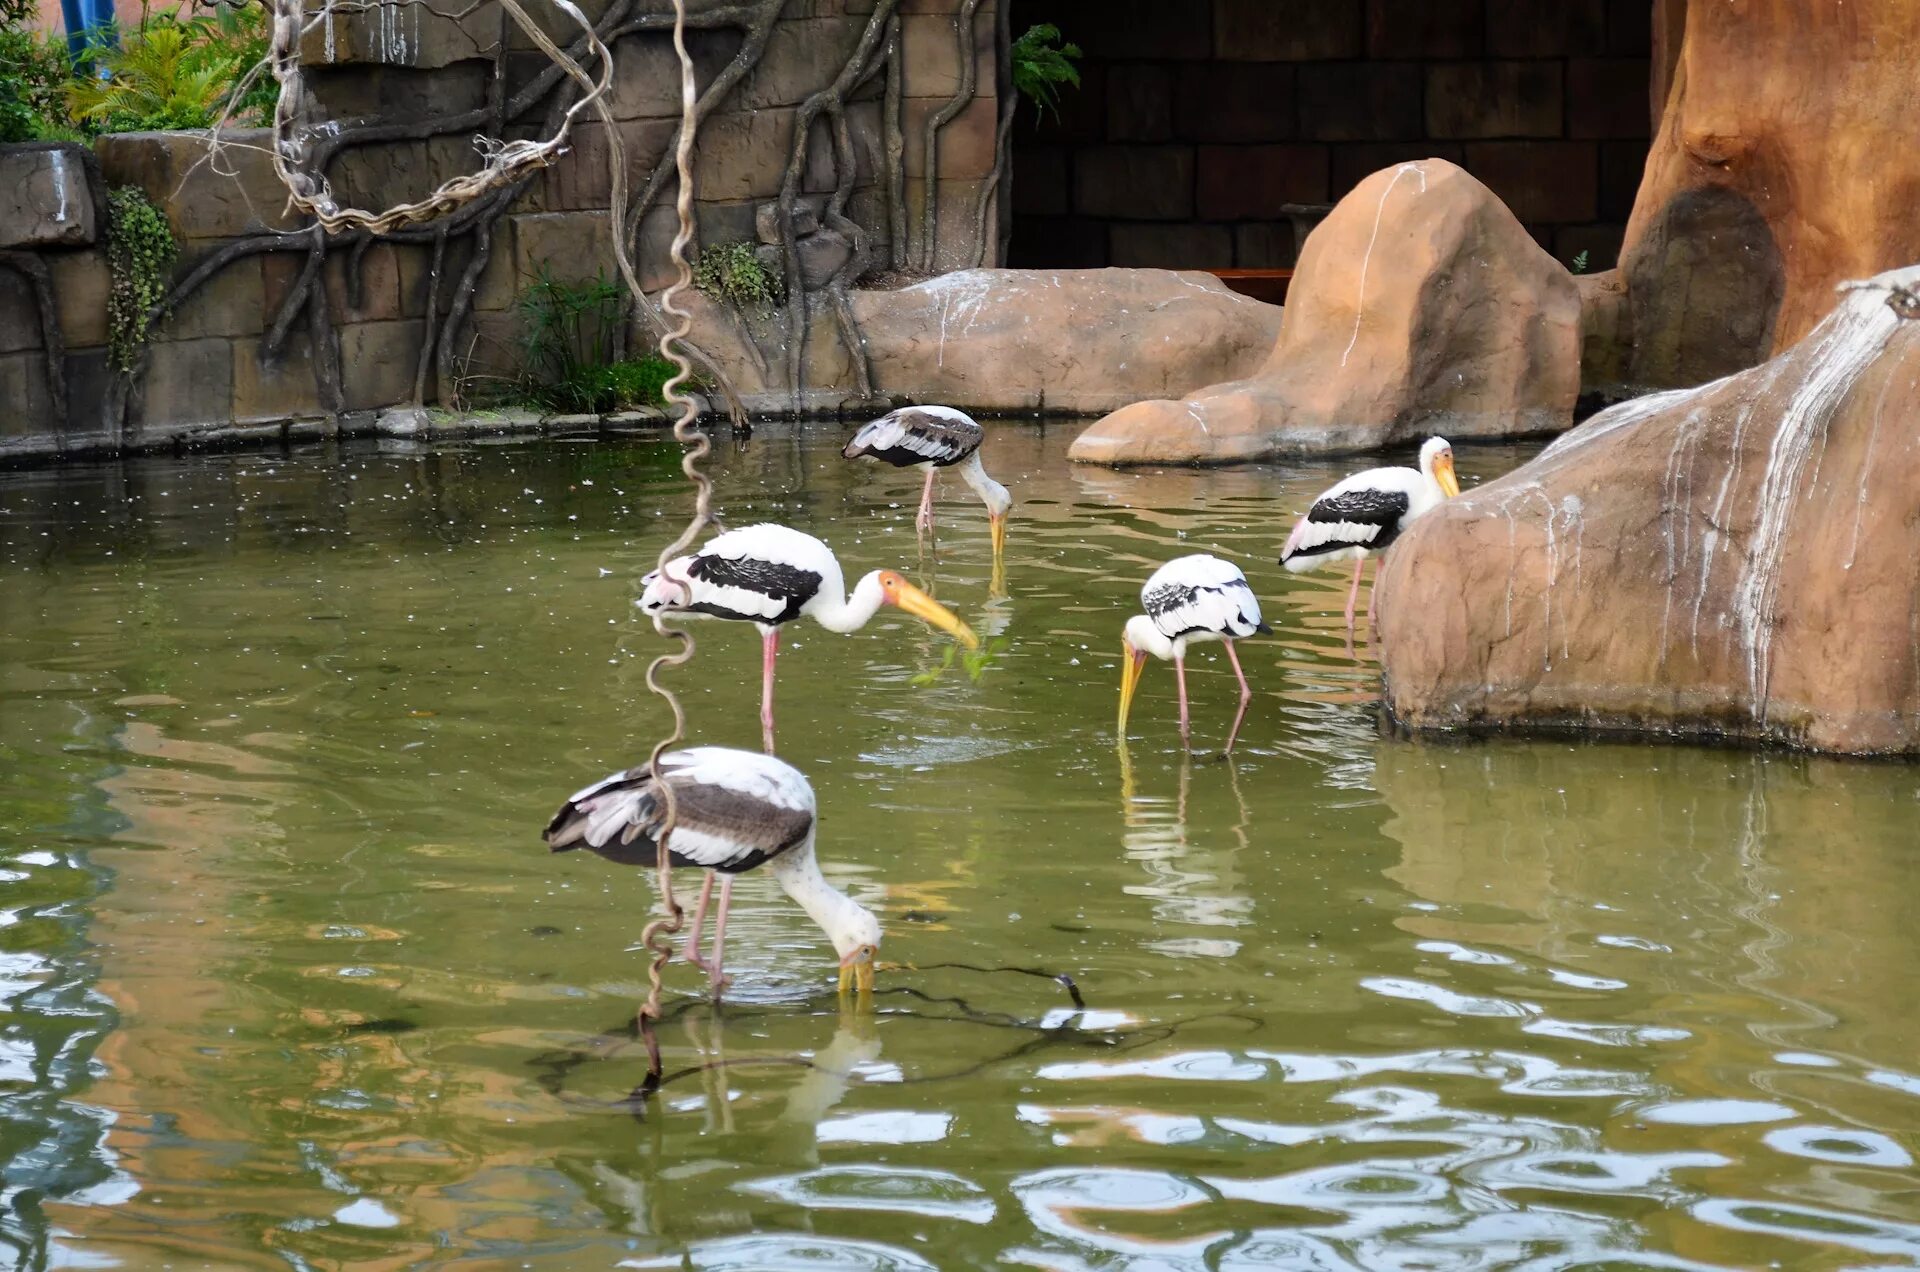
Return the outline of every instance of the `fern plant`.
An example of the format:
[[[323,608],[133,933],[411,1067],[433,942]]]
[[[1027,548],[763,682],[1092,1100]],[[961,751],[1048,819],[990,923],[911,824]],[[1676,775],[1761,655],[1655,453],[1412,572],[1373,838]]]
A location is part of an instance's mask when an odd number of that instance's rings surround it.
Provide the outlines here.
[[[1034,25],[1011,43],[1010,56],[1012,83],[1017,92],[1035,103],[1042,119],[1050,109],[1058,120],[1059,85],[1079,88],[1081,74],[1073,62],[1082,56],[1081,48],[1070,42],[1062,43],[1061,33],[1055,25],[1043,23]]]
[[[220,119],[232,101],[236,117],[256,116],[272,98],[261,91],[273,82],[256,76],[239,102],[231,98],[265,50],[264,16],[256,6],[216,19],[199,17],[182,20],[178,14],[149,17],[116,44],[93,44],[87,57],[101,74],[75,77],[67,89],[68,106],[76,120],[101,132],[206,128]]]

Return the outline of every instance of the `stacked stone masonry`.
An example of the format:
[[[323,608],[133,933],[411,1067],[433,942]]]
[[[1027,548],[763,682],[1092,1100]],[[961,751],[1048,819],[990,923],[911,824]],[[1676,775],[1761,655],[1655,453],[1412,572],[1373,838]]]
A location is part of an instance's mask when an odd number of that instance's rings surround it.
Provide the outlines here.
[[[306,313],[297,314],[276,358],[263,356],[263,339],[305,266],[304,250],[264,251],[229,263],[154,330],[146,374],[120,428],[103,424],[106,327],[105,211],[85,202],[115,185],[137,186],[164,210],[181,245],[176,279],[213,253],[254,231],[300,229],[265,153],[266,132],[240,130],[214,161],[202,132],[102,136],[92,149],[0,148],[7,194],[41,209],[71,193],[72,219],[56,225],[29,208],[0,204],[1,247],[32,252],[50,269],[58,299],[69,397],[63,419],[53,419],[46,351],[28,278],[0,267],[0,400],[26,407],[0,413],[0,453],[161,444],[199,432],[327,417],[317,393]],[[493,2],[439,14],[416,0],[316,22],[301,48],[309,85],[328,119],[406,121],[486,107],[498,72],[507,98],[541,71],[547,61]],[[702,123],[696,154],[698,243],[756,242],[756,211],[778,195],[794,139],[797,107],[840,73],[873,8],[872,0],[788,0],[756,66]],[[566,281],[615,276],[609,225],[610,184],[606,127],[589,116],[574,131],[570,153],[541,174],[493,228],[490,258],[475,287],[463,367],[475,375],[508,374],[516,358],[514,298],[539,270]],[[411,402],[425,337],[432,250],[428,244],[375,243],[363,252],[329,252],[324,277],[347,412]],[[999,262],[993,218],[984,248],[975,240],[974,209],[994,164],[998,107],[997,0],[980,0],[971,31],[978,65],[972,101],[940,132],[936,187],[940,210],[934,268]],[[962,79],[955,20],[963,0],[906,0],[900,5],[904,196],[911,253],[920,253],[926,120],[954,96]],[[679,116],[678,69],[667,32],[641,31],[617,40],[611,109],[636,190],[667,153]],[[326,173],[343,201],[378,208],[415,198],[478,163],[471,129],[456,135],[362,146],[342,153]],[[872,236],[877,265],[891,261],[882,146],[883,73],[849,99],[856,172],[848,214]],[[676,226],[668,193],[641,220],[636,266],[649,290],[671,280],[667,247]],[[809,131],[802,200],[817,209],[837,182],[832,136],[823,118]],[[711,83],[742,45],[737,29],[691,32],[699,86]],[[472,251],[471,234],[450,238],[442,270],[442,310]],[[666,0],[637,0],[630,12],[671,14]],[[445,396],[429,365],[424,400]],[[548,5],[555,39],[575,35]],[[588,0],[589,18],[604,14],[608,0]]]
[[[1645,162],[1650,138],[1649,61],[1653,0],[1288,0],[1010,0],[1011,29],[1049,21],[1085,50],[1083,88],[1063,97],[1059,117],[1015,128],[1012,265],[1067,267],[1272,268],[1292,266],[1307,218],[1283,215],[1284,205],[1331,205],[1375,170],[1433,156],[1459,165],[1495,190],[1547,250],[1569,264],[1583,251],[1591,271],[1613,266]]]

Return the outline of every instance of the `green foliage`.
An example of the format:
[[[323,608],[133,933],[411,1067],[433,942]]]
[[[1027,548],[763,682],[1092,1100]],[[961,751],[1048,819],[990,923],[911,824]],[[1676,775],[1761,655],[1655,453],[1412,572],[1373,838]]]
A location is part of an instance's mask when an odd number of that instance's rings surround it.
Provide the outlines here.
[[[756,256],[754,245],[745,241],[702,248],[693,266],[694,286],[708,295],[741,308],[771,306],[783,300],[784,279],[768,270]]]
[[[968,651],[956,643],[947,646],[937,667],[920,673],[911,678],[910,683],[917,687],[927,687],[937,682],[941,675],[958,661],[971,682],[978,683],[982,678],[986,669],[1007,646],[1005,638],[995,638],[976,651]]]
[[[516,299],[516,307],[521,322],[522,372],[515,396],[541,409],[565,413],[597,413],[631,407],[665,405],[661,388],[676,368],[658,356],[626,361],[618,357],[627,312],[627,291],[602,273],[590,281],[575,283],[557,280],[543,263],[538,274]]]
[[[0,23],[0,142],[77,139],[78,133],[68,122],[64,98],[73,71],[64,42],[45,38],[8,14]]]
[[[76,120],[101,132],[204,128],[213,125],[226,113],[232,94],[265,51],[264,11],[256,5],[238,10],[223,9],[218,17],[181,17],[181,13],[146,16],[135,30],[125,33],[117,43],[96,42],[87,57],[103,75],[88,74],[72,79],[67,92],[68,106]],[[234,117],[242,122],[259,105],[260,93],[251,90],[244,101],[235,103]]]
[[[107,255],[112,284],[108,304],[110,365],[123,373],[131,372],[147,340],[154,310],[166,297],[171,269],[178,252],[177,243],[165,216],[137,188],[123,187],[110,190]]]
[[[1572,258],[1571,265],[1571,272],[1575,274],[1585,274],[1589,267],[1589,252],[1583,249]]]
[[[1012,42],[1010,49],[1012,82],[1016,91],[1034,102],[1042,118],[1050,109],[1058,119],[1058,86],[1064,84],[1078,89],[1081,81],[1079,70],[1073,63],[1083,55],[1081,49],[1071,42],[1061,43],[1061,33],[1057,27],[1045,23],[1034,25]]]

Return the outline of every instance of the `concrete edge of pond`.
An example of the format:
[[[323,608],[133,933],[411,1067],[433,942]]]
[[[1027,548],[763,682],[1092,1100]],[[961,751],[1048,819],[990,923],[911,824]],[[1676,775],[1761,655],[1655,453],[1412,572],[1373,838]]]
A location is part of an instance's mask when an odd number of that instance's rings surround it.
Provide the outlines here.
[[[246,423],[228,422],[176,427],[130,439],[108,429],[0,437],[0,470],[123,456],[222,451],[371,437],[429,441],[478,436],[631,436],[668,430],[669,413],[652,407],[606,413],[550,414],[514,409],[459,411],[408,406],[345,413],[335,418],[310,417]],[[903,401],[851,402],[836,397],[831,403],[808,401],[802,409],[776,408],[771,401],[749,401],[749,425],[800,420],[861,422],[907,403]],[[973,410],[980,419],[1037,421],[1042,418],[1090,418],[1089,412]],[[695,394],[701,426],[725,425],[728,416]]]

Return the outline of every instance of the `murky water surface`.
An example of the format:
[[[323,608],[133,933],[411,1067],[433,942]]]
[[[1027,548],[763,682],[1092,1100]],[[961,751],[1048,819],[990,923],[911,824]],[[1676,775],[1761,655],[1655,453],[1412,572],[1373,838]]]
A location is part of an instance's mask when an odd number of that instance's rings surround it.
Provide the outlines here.
[[[1272,562],[1289,520],[1336,465],[1126,475],[1066,465],[1071,429],[1006,426],[988,449],[1017,496],[1007,600],[988,599],[983,515],[946,483],[938,559],[915,553],[916,475],[843,463],[840,429],[768,430],[719,462],[720,506],[734,525],[773,517],[829,537],[853,572],[897,564],[1006,647],[978,685],[955,671],[915,688],[944,646],[896,611],[852,638],[802,628],[781,659],[781,749],[818,787],[827,871],[885,916],[889,959],[872,1015],[841,1012],[823,936],[765,879],[742,885],[732,928],[733,999],[713,1009],[673,970],[666,1088],[639,1116],[628,1097],[645,1063],[628,1035],[651,883],[589,855],[549,856],[537,832],[566,792],[641,755],[664,721],[641,676],[657,641],[629,604],[685,501],[659,443],[372,447],[0,474],[0,994],[6,1260],[76,1267],[985,1268],[1857,1268],[1920,1263],[1920,1028],[1915,1011],[1920,775],[1912,768],[1657,746],[1411,743],[1379,732],[1371,665],[1346,658],[1338,629],[1344,579],[1286,576]],[[1278,634],[1244,648],[1257,695],[1233,762],[1180,756],[1169,671],[1149,668],[1127,757],[1113,740],[1119,628],[1153,564],[1201,548],[1242,561]],[[708,625],[686,691],[698,739],[755,747],[759,647],[751,631]],[[1233,695],[1225,662],[1204,654],[1193,669],[1198,745],[1219,747]],[[1504,447],[1461,452],[1470,483],[1524,457]],[[1000,967],[1070,973],[1089,1006],[1076,1013],[1061,985]]]

